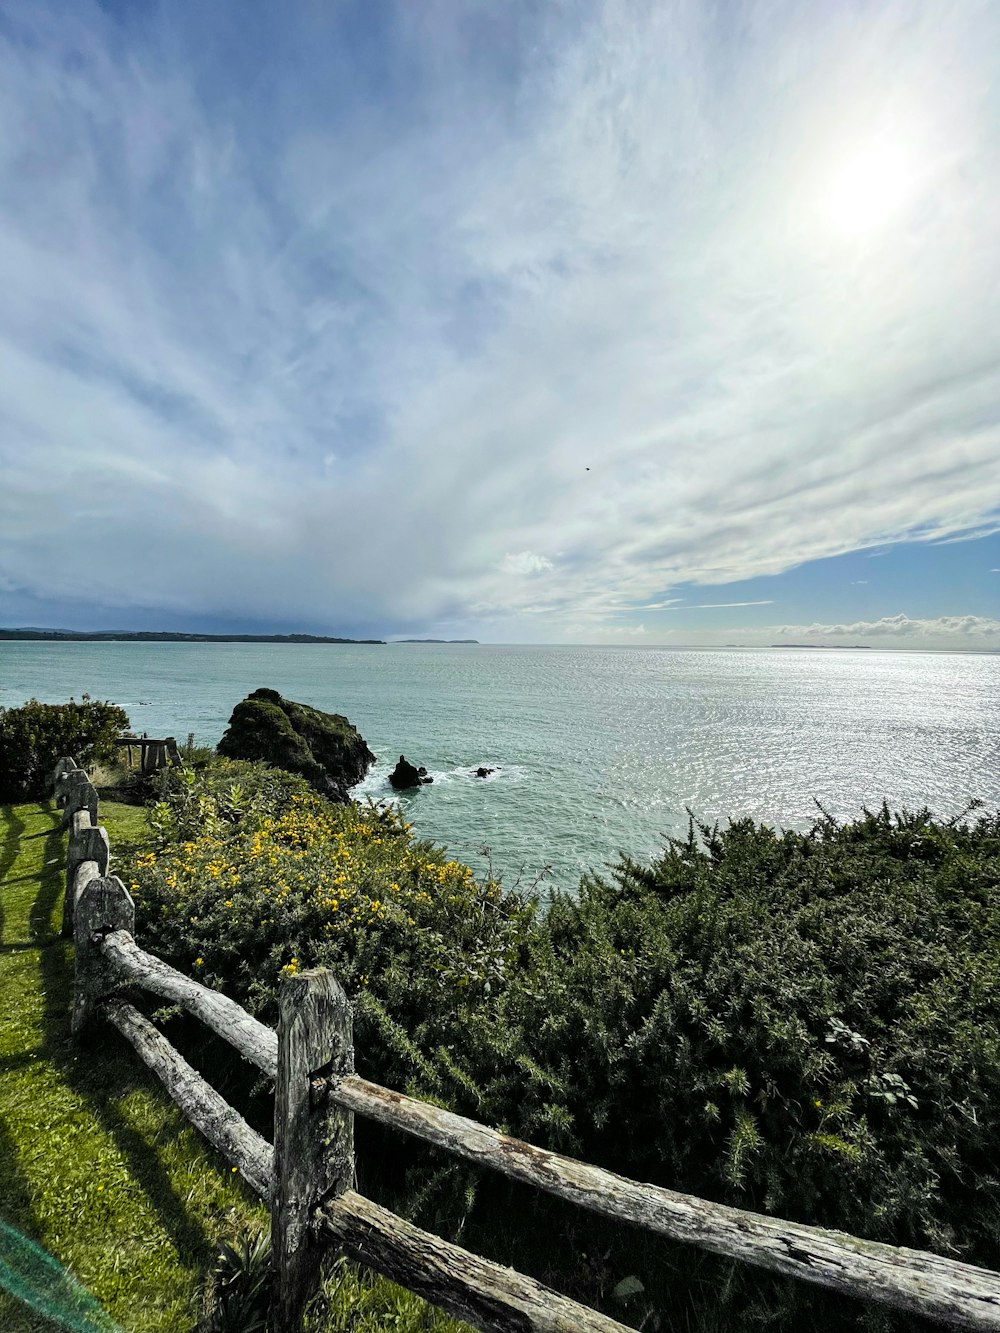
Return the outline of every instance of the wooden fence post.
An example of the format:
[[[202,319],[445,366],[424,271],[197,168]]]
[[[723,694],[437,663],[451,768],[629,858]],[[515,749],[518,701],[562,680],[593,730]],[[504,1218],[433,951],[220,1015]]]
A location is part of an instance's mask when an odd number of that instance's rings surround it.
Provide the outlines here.
[[[75,975],[72,1034],[79,1041],[93,1021],[97,1006],[121,987],[121,980],[116,967],[105,958],[99,944],[101,936],[113,930],[124,930],[134,934],[135,912],[134,903],[121,880],[116,875],[91,879],[84,887],[76,904],[74,923]]]
[[[285,978],[279,993],[278,1056],[274,1118],[275,1178],[271,1207],[275,1284],[272,1311],[276,1333],[299,1333],[305,1304],[318,1288],[324,1244],[313,1222],[318,1206],[354,1187],[353,1113],[336,1106],[330,1095],[331,1087],[354,1069],[352,1013],[346,994],[329,971],[316,969]]]
[[[54,796],[56,807],[60,809],[65,808],[71,790],[76,784],[89,781],[88,776],[84,769],[77,767],[65,767],[57,774],[54,784]]]
[[[95,827],[91,824],[88,811],[78,811],[72,821],[71,835],[68,841],[62,934],[66,937],[73,937],[73,928],[76,869],[84,862],[93,861],[97,864],[100,877],[107,874],[110,861],[109,839],[106,829],[100,826]]]
[[[64,827],[71,827],[74,814],[81,810],[88,810],[91,817],[91,824],[96,827],[98,823],[99,796],[96,789],[87,777],[86,773],[82,773],[82,780],[76,778],[76,772],[83,772],[78,770],[71,774],[69,780],[71,784],[67,790],[62,825]]]
[[[58,797],[60,782],[64,775],[80,768],[75,758],[71,756],[65,756],[60,758],[55,766],[51,781],[53,787]]]

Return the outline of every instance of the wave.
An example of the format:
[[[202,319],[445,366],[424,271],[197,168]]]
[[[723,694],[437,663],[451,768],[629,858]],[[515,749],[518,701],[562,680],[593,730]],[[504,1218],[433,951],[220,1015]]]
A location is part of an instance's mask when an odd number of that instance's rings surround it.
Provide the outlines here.
[[[446,769],[428,768],[427,774],[434,779],[432,786],[447,786],[457,784],[483,786],[493,784],[508,785],[522,782],[528,775],[529,770],[524,765],[510,764],[494,764],[485,761],[469,765],[465,764]],[[371,796],[380,799],[397,797],[401,794],[391,787],[388,779],[391,768],[385,765],[371,768],[365,778],[351,790],[355,797]],[[483,778],[477,776],[477,767],[491,768],[492,772]]]

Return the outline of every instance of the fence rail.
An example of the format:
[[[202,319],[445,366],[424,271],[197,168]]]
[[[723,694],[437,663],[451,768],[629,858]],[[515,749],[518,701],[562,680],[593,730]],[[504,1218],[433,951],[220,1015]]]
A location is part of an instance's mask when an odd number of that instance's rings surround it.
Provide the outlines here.
[[[331,1245],[482,1330],[521,1333],[624,1333],[624,1326],[530,1279],[421,1230],[354,1192],[353,1119],[359,1114],[609,1218],[781,1274],[963,1329],[1000,1331],[1000,1274],[939,1256],[756,1214],[632,1180],[510,1137],[479,1123],[367,1081],[355,1073],[351,1010],[346,995],[328,971],[303,972],[285,980],[280,990],[278,1031],[261,1024],[234,1001],[179,972],[135,944],[133,903],[120,879],[110,874],[108,837],[97,823],[97,793],[72,759],[61,759],[54,774],[55,796],[69,831],[64,927],[75,943],[74,1035],[82,1041],[101,1019],[118,1029],[189,1119],[270,1205],[275,1276],[275,1326],[279,1333],[298,1331],[304,1306],[318,1284],[323,1251]],[[255,1132],[126,997],[137,987],[184,1007],[275,1081],[274,1146]]]
[[[151,738],[145,734],[141,736],[127,735],[120,738],[114,743],[125,750],[127,767],[131,769],[133,765],[133,749],[138,751],[140,772],[149,773],[168,766],[182,766],[182,761],[175,737]]]

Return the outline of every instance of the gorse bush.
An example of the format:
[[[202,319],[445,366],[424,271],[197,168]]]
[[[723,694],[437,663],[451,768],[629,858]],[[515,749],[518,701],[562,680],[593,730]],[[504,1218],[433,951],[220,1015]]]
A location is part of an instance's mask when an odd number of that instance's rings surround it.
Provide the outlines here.
[[[160,778],[164,799],[154,812],[160,846],[136,860],[131,878],[143,932],[153,948],[273,1021],[280,975],[307,966],[330,965],[355,1001],[358,1071],[529,1138],[642,1179],[756,1210],[998,1266],[996,1153],[1000,1086],[1000,815],[940,822],[925,813],[892,815],[886,808],[843,826],[823,817],[810,832],[780,834],[746,820],[722,829],[694,825],[649,866],[625,858],[610,876],[584,878],[577,897],[557,896],[543,912],[418,840],[391,809],[330,806],[297,779],[257,765],[220,763],[197,775],[169,772]],[[770,1311],[771,1327],[844,1327],[843,1314],[823,1325],[807,1292]],[[762,1280],[743,1268],[730,1286],[731,1328],[754,1326],[742,1297]]]
[[[114,739],[129,727],[129,717],[122,708],[107,702],[85,699],[52,706],[32,699],[21,707],[0,710],[0,802],[7,803],[44,798],[49,795],[52,770],[61,756],[72,755],[81,766],[112,759],[115,751]]]
[[[159,846],[133,859],[130,875],[142,933],[158,951],[274,1023],[278,982],[283,974],[318,965],[329,967],[356,1001],[358,1043],[367,1072],[388,1082],[479,1104],[478,1090],[451,1053],[463,1046],[464,1026],[470,1014],[485,1014],[492,996],[504,996],[535,918],[531,906],[503,893],[496,883],[477,884],[470,869],[414,838],[394,809],[334,805],[313,793],[306,780],[252,763],[222,760],[203,772],[167,770],[158,779],[163,798],[151,811]]]
[[[1000,1088],[1000,817],[942,824],[925,813],[893,815],[886,809],[844,826],[824,818],[808,833],[775,834],[747,819],[722,830],[693,826],[687,841],[672,841],[652,867],[625,860],[610,879],[585,879],[578,900],[558,899],[547,916],[549,963],[537,971],[545,983],[535,1015],[534,1057],[559,1078],[575,1147],[657,1183],[865,1236],[997,1263],[997,1141]]]

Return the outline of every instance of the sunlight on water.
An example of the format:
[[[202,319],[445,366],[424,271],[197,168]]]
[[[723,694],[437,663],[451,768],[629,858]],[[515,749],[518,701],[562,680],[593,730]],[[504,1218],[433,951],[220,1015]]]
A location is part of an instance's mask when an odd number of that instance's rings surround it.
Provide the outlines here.
[[[675,650],[650,648],[428,645],[344,646],[0,643],[0,706],[20,703],[31,694],[52,702],[85,692],[123,704],[138,730],[216,743],[235,703],[259,685],[273,686],[288,697],[348,715],[380,758],[359,793],[389,799],[387,774],[400,752],[435,775],[435,784],[398,797],[419,834],[446,844],[454,855],[483,869],[483,846],[508,883],[522,870],[527,883],[549,864],[554,884],[572,889],[584,869],[600,868],[622,850],[643,858],[659,849],[663,834],[685,831],[688,807],[706,821],[747,816],[792,828],[809,826],[819,802],[838,819],[857,815],[865,803],[930,808],[946,817],[963,809],[971,797],[1000,804],[1000,655],[798,650]],[[473,776],[479,764],[498,769],[488,780]]]

